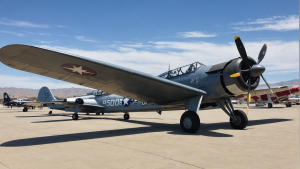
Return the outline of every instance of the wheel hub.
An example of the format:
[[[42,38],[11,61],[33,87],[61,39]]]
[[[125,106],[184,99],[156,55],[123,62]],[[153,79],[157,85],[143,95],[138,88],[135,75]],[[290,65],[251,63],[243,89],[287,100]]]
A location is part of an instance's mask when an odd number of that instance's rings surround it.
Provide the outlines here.
[[[187,117],[183,120],[183,124],[186,129],[190,129],[192,125],[192,120],[188,117]]]
[[[241,118],[238,116],[236,116],[236,121],[234,121],[232,122],[236,125],[240,125],[241,123]]]

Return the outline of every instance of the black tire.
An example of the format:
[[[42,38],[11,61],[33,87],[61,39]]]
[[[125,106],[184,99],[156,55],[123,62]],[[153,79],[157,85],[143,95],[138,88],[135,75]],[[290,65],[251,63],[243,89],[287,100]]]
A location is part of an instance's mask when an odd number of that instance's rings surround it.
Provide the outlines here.
[[[299,103],[296,103],[296,105],[299,105]]]
[[[104,115],[104,113],[101,114]]]
[[[73,114],[72,117],[73,120],[78,120],[78,116],[79,118],[78,114]]]
[[[28,110],[27,108],[24,108],[23,112],[25,110],[26,113]]]
[[[124,120],[129,120],[130,119],[130,115],[128,114],[124,114]]]
[[[24,107],[23,112],[27,112],[26,111]]]
[[[52,110],[51,112],[50,110],[48,114],[52,114]]]
[[[96,113],[96,115],[100,115],[100,113]]]
[[[86,115],[89,115],[89,112],[87,112]]]
[[[230,125],[233,127],[231,128],[238,129],[242,129],[246,128],[247,124],[248,124],[248,120],[247,116],[243,111],[239,110],[235,110],[234,113],[235,117],[237,118],[237,122],[234,122],[232,118],[230,118]]]
[[[180,125],[182,130],[187,133],[194,133],[198,131],[200,127],[200,119],[198,115],[198,114],[193,111],[186,111],[186,112],[182,114],[180,121]]]
[[[268,103],[268,108],[272,108],[273,107],[272,103]]]

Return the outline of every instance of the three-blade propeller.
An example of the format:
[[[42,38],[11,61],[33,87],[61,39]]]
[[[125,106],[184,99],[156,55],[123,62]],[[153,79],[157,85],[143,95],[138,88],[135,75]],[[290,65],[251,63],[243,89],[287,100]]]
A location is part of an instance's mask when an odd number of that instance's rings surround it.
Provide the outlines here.
[[[254,65],[251,67],[246,51],[242,42],[238,35],[234,39],[238,50],[243,60],[242,60],[246,65],[248,69],[246,70],[241,70],[241,72],[233,73],[235,74],[230,75],[230,77],[238,77],[243,73],[250,75],[248,81],[248,85],[247,104],[247,116],[248,114],[249,107],[249,103],[251,100],[251,96],[250,92],[251,88],[251,77],[253,77],[253,78],[261,76],[264,81],[267,85],[268,87],[271,91],[273,93],[269,85],[263,76],[264,75],[262,75],[265,70],[265,67],[259,64],[263,59],[266,53],[267,48],[267,44],[264,44],[258,56],[258,58],[257,65]]]

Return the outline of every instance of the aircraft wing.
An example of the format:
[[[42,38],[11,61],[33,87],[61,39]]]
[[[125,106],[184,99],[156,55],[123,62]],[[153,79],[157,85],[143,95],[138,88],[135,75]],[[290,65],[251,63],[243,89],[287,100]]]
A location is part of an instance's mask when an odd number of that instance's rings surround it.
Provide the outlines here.
[[[256,96],[264,95],[269,94],[271,93],[270,89],[266,88],[267,89],[256,89],[250,92],[251,96],[251,97]],[[284,91],[289,89],[289,87],[287,86],[274,86],[276,87],[271,87],[271,88],[274,93]],[[242,95],[237,96],[233,99],[243,99],[247,98],[247,95],[246,94],[242,94]],[[255,102],[256,101],[252,99],[251,102]]]
[[[115,94],[142,101],[154,104],[158,104],[162,105],[191,98],[200,95],[206,94],[206,92],[192,87],[158,77],[130,69],[104,62],[57,52],[32,46],[24,45],[8,45],[0,49],[0,61],[6,65],[13,68],[41,75],[64,81],[73,83],[91,88],[102,90],[106,92]],[[102,59],[100,55],[98,59]]]

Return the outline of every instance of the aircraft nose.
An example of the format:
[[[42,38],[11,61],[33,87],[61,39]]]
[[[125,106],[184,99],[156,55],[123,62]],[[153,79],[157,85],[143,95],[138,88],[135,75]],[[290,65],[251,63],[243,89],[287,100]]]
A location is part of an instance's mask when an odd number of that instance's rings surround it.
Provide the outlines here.
[[[265,70],[265,67],[261,65],[254,65],[250,68],[249,72],[250,71],[252,77],[257,77],[261,75],[262,75]]]
[[[299,87],[292,87],[291,90],[292,93],[298,92],[299,91]]]

